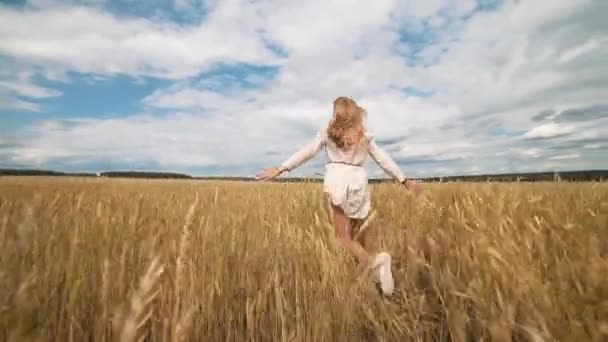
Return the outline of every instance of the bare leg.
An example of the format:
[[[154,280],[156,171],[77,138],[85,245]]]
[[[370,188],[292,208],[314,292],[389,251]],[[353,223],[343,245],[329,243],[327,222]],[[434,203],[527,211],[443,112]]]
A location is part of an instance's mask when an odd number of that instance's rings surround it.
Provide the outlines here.
[[[364,271],[368,267],[372,266],[379,281],[382,292],[386,295],[392,294],[394,287],[394,282],[391,269],[391,258],[389,254],[384,252],[379,254],[372,260],[369,254],[358,240],[361,239],[365,244],[365,240],[367,229],[359,233],[357,240],[353,240],[351,228],[351,221],[344,213],[341,208],[335,206],[328,200],[328,207],[330,214],[329,220],[334,224],[336,232],[336,236],[341,245],[349,251],[352,255],[356,257],[358,262],[360,271]],[[373,260],[373,266],[371,263]]]
[[[362,231],[359,230],[357,235],[356,237],[356,241],[357,241],[361,244],[363,248],[367,249],[369,247],[368,242],[367,236],[368,229],[365,229]],[[366,220],[357,220],[356,223],[359,228],[360,229],[363,225],[365,221]]]
[[[331,199],[328,194],[326,197],[326,207],[325,205],[326,214],[328,215],[328,219],[331,225],[332,223],[333,225],[333,211],[332,206]]]
[[[364,268],[369,265],[369,255],[368,253],[359,242],[352,239],[351,230],[349,219],[340,208],[331,204],[333,221],[336,231],[336,236],[338,240],[350,253],[356,257],[360,267]]]
[[[379,281],[382,292],[386,295],[391,295],[394,288],[394,282],[391,269],[391,258],[389,254],[384,252],[379,254],[372,260],[370,256],[361,243],[357,240],[353,240],[350,220],[339,207],[335,206],[329,201],[329,206],[331,209],[330,221],[334,224],[338,241],[354,256],[356,257],[359,265],[359,270],[363,271],[369,267],[372,266]],[[359,237],[365,241],[366,228]],[[373,266],[371,263],[373,260]]]

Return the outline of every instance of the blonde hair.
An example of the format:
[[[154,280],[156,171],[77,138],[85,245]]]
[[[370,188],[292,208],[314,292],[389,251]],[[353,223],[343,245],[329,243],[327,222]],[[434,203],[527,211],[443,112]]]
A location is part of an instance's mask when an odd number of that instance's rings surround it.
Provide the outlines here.
[[[364,132],[363,117],[367,112],[357,104],[353,99],[346,97],[337,97],[333,103],[333,116],[329,123],[327,131],[329,137],[340,149],[347,149],[365,142],[366,138]]]

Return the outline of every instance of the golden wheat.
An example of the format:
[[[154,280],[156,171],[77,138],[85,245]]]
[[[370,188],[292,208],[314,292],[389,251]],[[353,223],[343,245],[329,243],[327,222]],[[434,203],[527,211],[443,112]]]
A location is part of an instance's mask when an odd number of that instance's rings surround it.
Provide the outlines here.
[[[189,181],[13,177],[0,179],[0,340],[17,341],[276,341],[575,341],[604,341],[608,336],[608,202],[608,183],[427,184],[426,196],[417,199],[394,184],[371,185],[375,217],[369,224],[368,242],[373,252],[384,250],[391,252],[397,292],[389,299],[380,296],[370,274],[357,274],[354,259],[340,248],[325,214],[326,201],[319,184],[283,184]]]
[[[142,329],[152,316],[153,312],[152,304],[154,299],[157,297],[159,290],[156,289],[159,279],[162,274],[164,269],[159,263],[158,258],[154,258],[146,272],[140,279],[138,288],[133,295],[128,312],[121,311],[117,311],[114,323],[115,329],[120,335],[120,342],[131,342],[144,340],[147,336],[146,331]]]

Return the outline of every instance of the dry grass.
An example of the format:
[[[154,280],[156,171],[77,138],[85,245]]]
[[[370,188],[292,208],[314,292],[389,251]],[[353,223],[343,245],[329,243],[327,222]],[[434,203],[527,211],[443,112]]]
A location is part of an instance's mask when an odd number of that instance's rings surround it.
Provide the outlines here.
[[[440,184],[427,186],[429,198],[418,201],[395,185],[373,185],[372,194],[377,216],[369,228],[372,250],[387,250],[393,255],[397,294],[384,300],[371,282],[371,275],[356,275],[353,260],[336,245],[324,214],[324,198],[319,184],[264,184],[167,181],[30,178],[0,178],[0,341],[438,341],[602,341],[608,335],[608,184]]]

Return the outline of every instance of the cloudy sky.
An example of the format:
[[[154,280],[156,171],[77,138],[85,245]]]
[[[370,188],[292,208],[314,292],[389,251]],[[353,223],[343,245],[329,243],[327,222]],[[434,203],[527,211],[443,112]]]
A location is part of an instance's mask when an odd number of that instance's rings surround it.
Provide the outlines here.
[[[608,20],[608,0],[501,1],[485,0],[376,0],[372,1],[316,0],[79,0],[0,1],[0,167],[32,167],[71,171],[123,169],[179,171],[197,175],[251,176],[262,167],[278,164],[311,138],[329,120],[333,98],[343,95],[354,97],[368,112],[368,127],[379,143],[399,162],[407,176],[430,176],[495,172],[594,169],[608,169]],[[293,174],[308,175],[323,171],[323,153]],[[373,176],[383,175],[371,161],[368,169]]]

